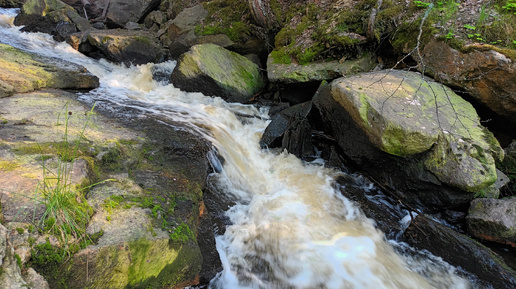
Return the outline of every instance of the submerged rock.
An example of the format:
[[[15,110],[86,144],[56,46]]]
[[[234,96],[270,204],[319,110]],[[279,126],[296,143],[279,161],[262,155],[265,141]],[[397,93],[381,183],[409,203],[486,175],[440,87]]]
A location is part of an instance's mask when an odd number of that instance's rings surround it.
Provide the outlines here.
[[[474,236],[481,239],[512,245],[514,247],[516,247],[516,198],[498,199],[480,198],[472,201],[466,219],[468,226],[468,232]]]
[[[0,75],[0,97],[12,95],[13,93],[26,92],[44,88],[81,89],[92,89],[99,86],[99,79],[95,76],[91,74],[82,66],[65,61],[36,55],[4,44],[0,44],[0,67],[2,71]]]
[[[459,87],[468,93],[493,111],[506,118],[516,122],[516,80],[514,77],[516,70],[516,65],[512,59],[488,46],[472,45],[465,47],[464,50],[472,50],[466,53],[461,52],[452,48],[443,41],[438,41],[434,39],[424,47],[423,57],[425,72],[431,75],[437,80],[445,84],[455,87]]]
[[[475,194],[486,194],[494,190],[494,184],[497,179],[495,160],[503,159],[503,152],[494,136],[480,125],[478,116],[472,106],[448,88],[412,72],[390,70],[365,74],[335,80],[326,89],[321,89],[314,100],[326,124],[333,132],[339,144],[353,161],[366,167],[384,182],[400,189],[414,191],[417,186],[413,182],[421,182],[441,186],[441,182],[470,193],[461,195],[446,188],[436,188],[436,193],[426,196],[427,201],[435,204],[440,202],[449,203],[456,199],[458,205],[465,205]],[[378,170],[374,164],[386,164],[384,168],[392,172],[394,167],[399,167],[403,173],[394,170],[393,174],[398,176],[390,176]],[[380,154],[374,150],[381,150],[392,157]],[[397,177],[403,178],[394,182]]]
[[[248,102],[251,98],[264,89],[265,84],[260,74],[259,67],[245,57],[213,44],[194,45],[190,51],[184,54],[178,59],[178,63],[171,76],[171,81],[176,87],[189,92],[201,92],[207,95],[219,96],[231,102]]]

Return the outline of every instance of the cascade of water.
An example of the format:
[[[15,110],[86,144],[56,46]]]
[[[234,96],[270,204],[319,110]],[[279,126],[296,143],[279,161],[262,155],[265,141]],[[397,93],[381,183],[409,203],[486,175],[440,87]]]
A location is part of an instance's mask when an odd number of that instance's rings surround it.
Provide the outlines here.
[[[224,269],[209,285],[213,288],[469,288],[468,282],[456,275],[454,268],[434,257],[418,258],[401,255],[393,248],[403,245],[386,241],[384,237],[353,203],[345,198],[335,189],[334,178],[343,173],[322,167],[319,162],[306,163],[285,152],[275,153],[260,148],[258,141],[268,123],[266,110],[247,105],[227,103],[221,98],[183,92],[169,84],[158,82],[152,79],[151,64],[128,68],[87,58],[63,43],[56,43],[47,35],[36,33],[20,33],[19,28],[10,26],[10,16],[0,16],[0,42],[48,56],[60,58],[83,65],[100,78],[101,87],[79,97],[86,102],[98,102],[105,106],[125,106],[137,109],[143,114],[184,124],[185,128],[209,140],[225,160],[223,165],[218,164],[213,177],[223,189],[220,196],[237,203],[226,212],[232,223],[223,235],[215,238]],[[160,70],[173,71],[174,61],[157,65]],[[255,117],[241,120],[235,112]],[[3,9],[0,14],[9,15]]]

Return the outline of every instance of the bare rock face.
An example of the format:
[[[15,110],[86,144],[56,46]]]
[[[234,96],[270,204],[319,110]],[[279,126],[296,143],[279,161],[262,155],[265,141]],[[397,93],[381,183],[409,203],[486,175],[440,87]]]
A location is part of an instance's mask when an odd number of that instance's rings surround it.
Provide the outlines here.
[[[454,49],[445,43],[437,40],[433,40],[425,46],[423,58],[424,62],[425,72],[430,74],[437,80],[447,85],[458,87],[469,93],[480,102],[498,114],[513,121],[516,121],[516,80],[513,75],[516,75],[516,65],[513,60],[503,54],[484,46],[472,45],[464,49],[471,49],[470,53],[464,53]],[[421,70],[423,63],[420,63]]]
[[[481,239],[512,245],[512,246],[516,247],[516,198],[498,199],[481,198],[473,200],[472,202],[466,218],[468,226],[468,231],[473,235]]]

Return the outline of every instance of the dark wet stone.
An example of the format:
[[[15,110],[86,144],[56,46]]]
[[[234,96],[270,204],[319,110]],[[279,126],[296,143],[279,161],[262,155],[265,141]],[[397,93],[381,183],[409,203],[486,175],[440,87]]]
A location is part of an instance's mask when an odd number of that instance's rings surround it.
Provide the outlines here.
[[[404,235],[404,241],[421,250],[425,249],[429,251],[433,254],[441,257],[447,262],[454,266],[458,266],[478,277],[481,284],[476,284],[481,288],[486,288],[509,289],[516,288],[516,272],[503,262],[499,255],[483,245],[463,234],[458,233],[451,229],[441,224],[423,216],[419,215],[406,231]]]

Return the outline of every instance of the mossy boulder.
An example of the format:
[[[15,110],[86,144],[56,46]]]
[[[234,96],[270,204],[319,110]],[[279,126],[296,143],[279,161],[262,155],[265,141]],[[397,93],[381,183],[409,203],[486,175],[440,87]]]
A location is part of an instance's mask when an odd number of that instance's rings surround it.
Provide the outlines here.
[[[250,1],[228,0],[216,0],[214,1],[203,1],[202,5],[206,9],[208,13],[204,19],[199,24],[195,26],[195,34],[202,39],[202,37],[215,38],[219,38],[223,35],[224,37],[232,42],[230,49],[243,55],[248,54],[256,54],[265,57],[267,50],[267,45],[265,40],[263,31],[254,25],[250,10]]]
[[[119,176],[115,181],[95,188],[90,192],[89,202],[96,210],[87,230],[91,237],[101,235],[96,243],[78,252],[62,266],[66,269],[59,278],[52,278],[51,282],[63,282],[73,288],[123,288],[132,287],[159,288],[180,283],[193,284],[201,269],[202,261],[201,252],[197,244],[195,235],[188,225],[184,224],[167,223],[171,218],[176,204],[173,198],[160,203],[157,197],[165,199],[152,190],[145,191],[138,185],[132,181]],[[176,235],[172,238],[168,230]],[[88,273],[82,269],[88,266]],[[164,206],[168,203],[169,207]]]
[[[468,226],[468,232],[474,236],[481,239],[512,245],[514,247],[516,247],[516,198],[493,199],[489,198],[480,198],[472,201],[466,219]]]
[[[377,72],[373,72],[335,80],[315,97],[314,101],[340,145],[350,158],[367,169],[378,178],[399,189],[416,192],[420,201],[431,203],[435,207],[464,205],[472,199],[474,194],[480,195],[492,193],[497,176],[495,161],[503,158],[503,152],[494,136],[486,129],[481,126],[474,108],[451,90],[444,86],[413,72],[389,70]],[[378,168],[392,172],[390,177]],[[442,187],[444,183],[459,190]],[[421,193],[427,190],[434,191],[434,194]],[[402,178],[395,183],[395,178]]]
[[[480,125],[479,118],[472,106],[448,88],[416,73],[391,70],[346,78],[334,83],[334,98],[350,113],[372,142],[380,149],[390,154],[405,157],[425,152],[433,148],[425,160],[425,167],[437,176],[441,181],[469,192],[479,192],[494,183],[497,177],[495,165],[495,160],[503,159],[503,151],[492,134]]]
[[[218,96],[223,98],[231,102],[247,102],[255,95],[264,89],[265,85],[260,73],[259,67],[245,57],[213,44],[194,45],[190,50],[179,58],[177,65],[172,74],[171,81],[176,87],[189,92],[201,92],[207,95]]]
[[[0,44],[0,67],[2,71],[0,75],[0,96],[6,96],[20,92],[27,92],[39,89],[46,88],[81,89],[92,89],[99,86],[99,81],[97,77],[89,73],[84,67],[61,60],[41,56],[23,51],[5,44]]]
[[[175,59],[189,50],[191,46],[204,43],[194,32],[195,26],[199,24],[205,18],[208,13],[208,11],[204,9],[202,5],[198,5],[182,10],[176,17],[162,25],[161,29],[158,33],[162,42],[169,50],[169,54],[171,58]],[[219,41],[214,43],[224,47],[233,44],[226,36],[226,41]]]

